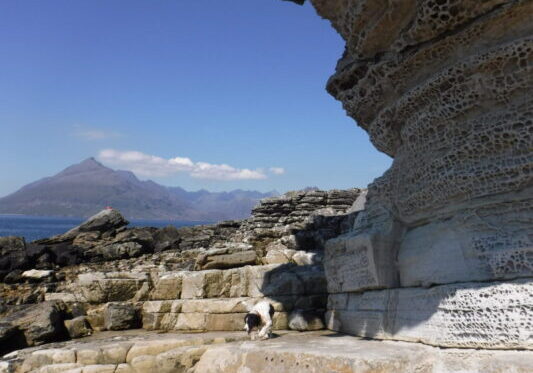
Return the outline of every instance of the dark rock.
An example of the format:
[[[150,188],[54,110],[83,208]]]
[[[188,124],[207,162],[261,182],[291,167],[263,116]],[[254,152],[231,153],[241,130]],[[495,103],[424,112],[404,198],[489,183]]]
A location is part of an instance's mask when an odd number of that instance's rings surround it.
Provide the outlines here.
[[[140,321],[138,315],[138,311],[133,303],[128,303],[112,302],[106,304],[104,312],[104,323],[105,329],[110,330],[119,330],[134,329],[140,327]]]
[[[47,252],[39,256],[35,262],[35,268],[38,269],[50,269],[54,267],[54,263],[55,259],[53,255],[49,252]]]
[[[159,229],[153,234],[153,238],[154,252],[160,252],[173,249],[178,251],[180,240],[180,236],[179,232],[177,228],[173,226],[168,226],[163,228]]]
[[[24,239],[20,237],[10,236],[6,237],[0,237],[0,269],[5,270],[21,269],[25,269],[29,264],[29,262],[26,253],[26,244]]]
[[[69,337],[63,324],[64,310],[64,304],[56,302],[44,302],[38,304],[22,307],[18,310],[8,315],[4,320],[4,322],[16,327],[23,333],[26,346],[32,346],[39,345],[45,343],[63,340]]]
[[[18,283],[23,281],[22,275],[23,271],[18,269],[17,269],[10,272],[5,276],[3,281],[7,284],[11,284]]]
[[[98,242],[101,237],[101,233],[98,231],[94,231],[92,232],[84,232],[77,235],[72,244],[77,247],[79,247],[85,249],[89,249],[93,247]]]
[[[9,236],[5,237],[0,237],[0,256],[4,256],[14,252],[19,252],[24,251],[26,246],[24,238],[13,236]]]
[[[141,244],[134,242],[126,242],[124,243],[116,243],[102,247],[97,248],[97,253],[103,256],[104,260],[113,260],[130,258],[139,256],[145,252]]]
[[[9,324],[10,323],[0,322],[0,356],[1,356],[14,350],[26,347],[26,342],[23,334],[17,326]]]
[[[74,246],[69,243],[62,243],[48,247],[49,251],[53,254],[54,262],[57,265],[62,266],[66,266],[75,265],[83,262],[86,258],[86,250],[82,248]]]
[[[146,227],[148,228],[135,228],[127,229],[117,234],[113,242],[135,242],[140,244],[144,247],[149,249],[153,248],[154,237],[153,236],[156,230],[158,229]]]

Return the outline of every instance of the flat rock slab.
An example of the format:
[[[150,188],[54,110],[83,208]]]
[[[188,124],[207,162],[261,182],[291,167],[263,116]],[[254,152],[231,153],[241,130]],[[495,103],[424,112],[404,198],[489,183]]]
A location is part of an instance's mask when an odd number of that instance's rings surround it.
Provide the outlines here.
[[[13,372],[22,373],[30,372],[67,371],[71,369],[83,368],[83,372],[90,370],[96,372],[103,372],[112,365],[117,371],[134,372],[132,365],[139,364],[143,360],[149,359],[176,349],[180,349],[185,347],[227,343],[249,339],[245,332],[201,333],[188,334],[182,333],[163,333],[149,332],[142,330],[129,330],[125,331],[113,331],[96,333],[89,337],[60,343],[53,343],[37,347],[22,349],[0,358],[0,373],[9,373]],[[146,372],[153,372],[150,367]]]
[[[529,373],[533,362],[533,351],[504,351],[464,349],[440,349],[420,344],[388,341],[371,341],[327,331],[302,333],[288,332],[277,333],[275,338],[265,341],[251,341],[244,332],[215,332],[196,334],[167,333],[162,334],[137,330],[96,333],[90,337],[79,340],[53,344],[22,350],[0,359],[0,372],[55,372],[63,371],[71,373],[98,372],[142,373],[163,372],[178,372],[177,368],[194,368],[194,373],[241,373],[245,372],[262,373],[374,373],[450,373],[454,372],[483,373]]]
[[[331,332],[309,332],[307,333],[289,334],[266,341],[254,342],[249,341],[211,347],[205,352],[195,368],[194,373],[239,373],[243,372],[264,373],[378,373],[454,373],[458,372],[479,373],[529,373],[533,364],[533,352],[523,351],[494,351],[467,349],[441,349],[414,343],[383,341],[370,341]]]

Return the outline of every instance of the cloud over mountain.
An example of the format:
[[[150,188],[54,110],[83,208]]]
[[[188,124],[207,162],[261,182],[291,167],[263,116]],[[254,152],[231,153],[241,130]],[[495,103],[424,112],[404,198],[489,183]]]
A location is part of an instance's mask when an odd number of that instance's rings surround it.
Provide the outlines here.
[[[106,149],[99,152],[98,158],[107,164],[131,171],[139,176],[148,177],[162,177],[169,176],[182,172],[187,173],[194,178],[224,181],[235,180],[255,180],[266,179],[269,174],[262,169],[257,169],[253,170],[245,168],[238,168],[225,164],[213,164],[205,162],[195,162],[186,157],[176,157],[168,159],[143,153],[138,151],[122,151],[111,149]],[[284,169],[277,167],[269,168],[270,173],[277,175],[284,174]]]

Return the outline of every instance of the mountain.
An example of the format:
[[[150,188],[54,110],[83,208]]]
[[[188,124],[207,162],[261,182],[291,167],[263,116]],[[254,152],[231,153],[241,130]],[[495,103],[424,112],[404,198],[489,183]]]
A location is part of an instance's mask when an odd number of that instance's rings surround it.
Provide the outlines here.
[[[45,178],[29,184],[12,194],[0,199],[0,213],[4,213],[49,216],[64,216],[87,217],[96,213],[106,206],[111,206],[119,210],[129,219],[157,219],[191,221],[215,221],[249,217],[252,207],[262,198],[273,196],[276,192],[264,193],[253,191],[234,190],[230,192],[212,193],[205,190],[190,192],[178,187],[165,187],[150,180],[141,182],[132,172],[112,169],[104,166],[92,157],[80,163],[70,166],[54,176]]]

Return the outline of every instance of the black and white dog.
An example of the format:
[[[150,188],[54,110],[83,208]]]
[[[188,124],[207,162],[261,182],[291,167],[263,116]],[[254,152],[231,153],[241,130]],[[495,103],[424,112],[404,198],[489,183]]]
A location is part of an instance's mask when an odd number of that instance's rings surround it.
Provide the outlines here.
[[[259,329],[260,326],[262,326],[261,330],[259,331],[258,336],[261,339],[267,339],[271,337],[272,331],[272,320],[274,313],[274,308],[269,302],[265,301],[261,301],[254,306],[246,315],[244,319],[245,323],[244,328],[247,332],[250,335],[254,329]]]

